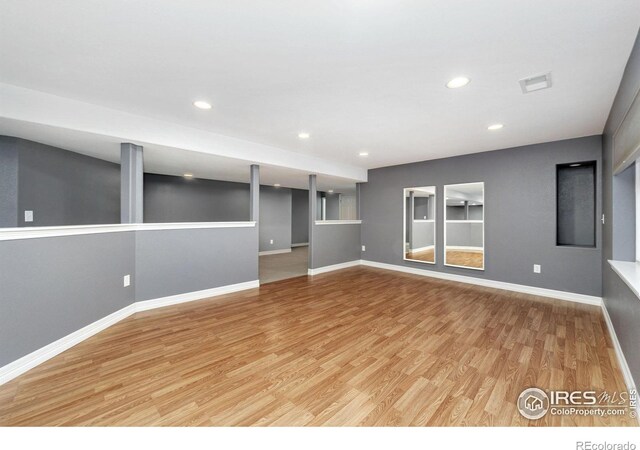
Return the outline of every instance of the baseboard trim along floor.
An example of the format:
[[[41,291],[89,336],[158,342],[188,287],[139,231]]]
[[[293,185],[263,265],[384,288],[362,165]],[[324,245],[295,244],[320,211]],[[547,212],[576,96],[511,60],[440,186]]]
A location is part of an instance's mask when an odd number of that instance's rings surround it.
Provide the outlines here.
[[[286,248],[288,249],[283,249],[266,251],[262,251],[257,255],[262,256],[273,255],[278,254],[289,253],[292,251],[291,248]]]
[[[377,262],[366,260],[361,260],[361,265],[412,274],[429,277],[494,288],[540,296],[598,306],[602,306],[602,298],[594,296],[587,295],[536,287],[466,276],[420,269],[411,267]]]
[[[239,283],[205,290],[197,291],[133,303],[66,336],[55,341],[0,368],[0,385],[5,383],[98,333],[135,313],[177,304],[208,298],[259,287],[259,280],[255,280],[247,282]]]
[[[356,260],[322,267],[314,269],[308,269],[308,275],[316,275],[324,273],[356,266],[361,265],[361,260]]]

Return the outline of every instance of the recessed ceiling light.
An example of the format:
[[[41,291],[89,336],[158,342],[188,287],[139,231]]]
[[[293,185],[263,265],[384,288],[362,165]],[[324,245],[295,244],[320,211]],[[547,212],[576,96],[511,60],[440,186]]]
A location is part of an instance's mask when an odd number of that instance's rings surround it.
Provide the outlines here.
[[[461,205],[462,204],[466,203],[464,201],[460,201]]]
[[[204,109],[207,110],[212,108],[211,104],[205,101],[194,101],[193,104],[196,107],[200,109]]]
[[[462,87],[467,85],[470,81],[470,79],[466,77],[462,76],[460,77],[456,77],[449,81],[446,85],[447,88],[453,89]]]
[[[503,128],[503,124],[499,123],[495,124],[493,124],[489,126],[488,125],[488,130],[489,130],[493,131],[498,130]]]
[[[282,185],[278,183],[276,183],[275,182],[274,187],[279,187]]]
[[[302,139],[308,139],[310,136],[310,134],[306,132],[300,132],[298,135],[299,138]]]
[[[328,192],[328,193],[332,193],[335,191],[333,189],[329,189]]]
[[[570,167],[578,167],[582,165],[580,163],[576,163],[574,164],[570,164]]]
[[[369,153],[365,151],[363,151],[359,153],[359,156],[365,157],[369,155]]]
[[[191,173],[185,173],[183,176],[186,178],[193,178],[194,175]]]

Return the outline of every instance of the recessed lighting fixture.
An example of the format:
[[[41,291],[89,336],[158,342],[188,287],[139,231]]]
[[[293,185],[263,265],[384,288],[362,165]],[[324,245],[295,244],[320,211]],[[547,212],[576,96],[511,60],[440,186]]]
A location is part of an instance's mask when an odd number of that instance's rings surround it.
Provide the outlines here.
[[[208,110],[212,108],[211,104],[205,101],[204,101],[198,100],[200,101],[194,101],[193,104],[196,107],[200,109]]]
[[[193,178],[194,175],[191,173],[184,173],[183,177],[184,176],[186,178]]]
[[[279,187],[282,185],[280,183],[276,183],[275,182],[274,187]]]
[[[334,192],[334,190],[333,189],[329,189],[328,192],[329,194],[330,192],[330,194]]]
[[[574,164],[570,164],[570,167],[578,167],[582,165],[580,163],[576,163]]]
[[[360,152],[359,151],[359,156],[364,157],[368,156],[369,154],[368,152],[364,151]]]
[[[446,85],[447,88],[453,89],[463,87],[469,84],[470,80],[469,78],[462,76],[460,77],[456,77],[449,81]]]
[[[306,132],[300,132],[298,135],[299,138],[302,139],[308,139],[310,136],[310,134]]]
[[[466,203],[464,201],[460,201],[461,205],[462,204]]]
[[[488,130],[493,131],[498,130],[503,128],[503,124],[499,123],[495,124],[493,124],[489,126],[488,125]]]

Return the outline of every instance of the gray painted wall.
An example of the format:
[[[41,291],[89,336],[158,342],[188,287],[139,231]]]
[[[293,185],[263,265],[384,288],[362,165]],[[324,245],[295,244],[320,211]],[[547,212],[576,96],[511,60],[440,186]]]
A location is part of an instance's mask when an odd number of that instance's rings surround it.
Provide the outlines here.
[[[483,247],[483,223],[471,223],[455,222],[455,223],[446,223],[447,231],[447,240],[446,245],[449,246],[477,247]]]
[[[291,249],[292,229],[292,197],[291,190],[286,188],[278,188],[270,186],[261,186],[260,191],[260,215],[259,238],[259,245],[260,251],[269,251],[287,249]],[[270,244],[272,238],[274,243]]]
[[[39,143],[21,139],[14,139],[13,144],[18,152],[17,226],[54,226],[120,223],[120,165]],[[24,218],[24,210],[32,210],[34,214],[34,222],[25,223]],[[9,146],[12,140],[4,140],[3,151]]]
[[[640,383],[640,354],[637,349],[640,338],[640,300],[609,267],[607,260],[613,259],[634,261],[635,257],[635,219],[634,166],[629,167],[623,174],[613,176],[612,164],[613,156],[612,138],[640,87],[640,34],[639,34],[627,65],[604,131],[603,140],[603,208],[606,220],[603,231],[603,295],[605,305],[610,316],[622,349],[636,383]]]
[[[340,220],[340,194],[336,193],[326,193],[326,209],[327,207],[326,216],[326,220]]]
[[[311,244],[312,248],[310,254],[310,268],[314,269],[326,266],[358,260],[360,259],[361,224],[317,225],[314,224],[313,237]]]
[[[112,233],[5,241],[0,241],[0,358],[0,367],[69,334],[134,302],[134,286],[123,288],[123,275],[131,274],[135,284],[134,249],[134,232]]]
[[[309,243],[309,238],[308,234],[309,230],[309,205],[308,190],[295,189],[291,189],[292,212],[291,213],[291,240],[292,244]]]
[[[17,138],[0,136],[0,227],[18,227],[18,157]]]
[[[558,220],[557,235],[558,243],[562,245],[575,245],[590,246],[594,244],[596,221],[594,200],[595,174],[592,166],[579,166],[577,167],[562,167],[558,169],[557,184]]]
[[[411,247],[415,249],[434,245],[434,222],[420,222],[412,221],[413,231],[412,235],[413,241]]]
[[[201,179],[187,179],[183,177],[154,174],[146,173],[144,177],[144,221],[148,223],[195,222],[240,221],[249,221],[249,184]]]
[[[597,248],[565,248],[556,246],[555,201],[556,164],[578,161],[596,160],[601,171],[601,136],[588,137],[422,162],[370,170],[368,183],[361,186],[362,244],[367,245],[362,259],[449,273],[598,296],[602,294],[601,271],[601,235],[598,227]],[[405,261],[402,257],[402,188],[414,186],[437,186],[437,211],[443,211],[443,185],[478,181],[485,181],[485,271],[477,271],[443,266],[443,214],[437,214],[437,265],[427,265]],[[533,264],[542,264],[542,274],[533,274]],[[597,213],[601,211],[600,186],[598,186]]]
[[[258,248],[257,231],[255,227],[245,228],[225,228],[178,230],[144,231],[136,231],[135,252],[135,292],[137,301],[145,300],[219,287],[258,279]]]

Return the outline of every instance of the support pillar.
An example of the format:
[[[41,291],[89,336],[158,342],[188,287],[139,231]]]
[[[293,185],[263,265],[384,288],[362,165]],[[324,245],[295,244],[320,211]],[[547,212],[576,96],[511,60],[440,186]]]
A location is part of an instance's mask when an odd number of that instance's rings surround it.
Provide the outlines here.
[[[143,223],[143,147],[130,143],[121,143],[121,223]]]

